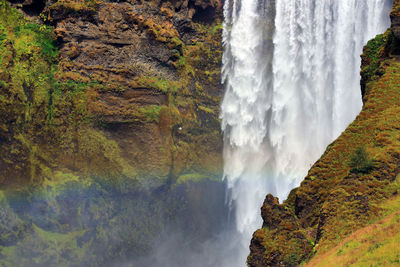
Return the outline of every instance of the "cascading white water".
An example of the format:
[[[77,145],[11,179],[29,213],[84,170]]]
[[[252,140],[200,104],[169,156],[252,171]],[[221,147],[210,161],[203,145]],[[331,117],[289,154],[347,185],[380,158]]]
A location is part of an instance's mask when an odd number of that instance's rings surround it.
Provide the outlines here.
[[[239,252],[238,266],[244,265],[252,232],[261,225],[259,210],[266,193],[273,193],[283,200],[292,188],[298,185],[313,162],[318,159],[328,144],[342,132],[358,113],[362,107],[360,88],[360,54],[365,43],[377,34],[384,32],[390,23],[388,14],[393,0],[226,0],[224,8],[225,19],[223,37],[225,49],[223,59],[223,81],[226,87],[221,114],[225,143],[224,149],[225,175],[232,193],[231,198],[235,213],[236,226],[239,233],[243,251]]]

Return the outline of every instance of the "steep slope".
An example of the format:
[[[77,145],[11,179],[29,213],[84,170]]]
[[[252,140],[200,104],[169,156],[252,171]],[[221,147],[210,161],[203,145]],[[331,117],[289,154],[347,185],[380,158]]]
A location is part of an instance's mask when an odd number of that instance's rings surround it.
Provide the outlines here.
[[[311,261],[304,266],[338,266],[338,264],[345,266],[365,266],[373,264],[375,266],[398,266],[400,263],[400,254],[398,250],[398,244],[400,244],[400,197],[396,196],[393,200],[383,202],[381,206],[384,216],[378,221],[356,231],[346,238],[337,246],[325,253],[319,253],[313,257]]]
[[[338,139],[329,146],[324,154],[312,167],[300,187],[293,190],[286,201],[282,205],[271,195],[267,196],[261,210],[264,223],[262,228],[255,232],[250,247],[251,252],[248,258],[248,266],[295,266],[317,254],[322,254],[338,244],[347,236],[379,216],[383,211],[379,203],[398,194],[400,188],[398,179],[400,158],[400,119],[399,115],[400,93],[400,63],[398,59],[399,49],[399,1],[395,1],[391,17],[393,26],[385,33],[370,41],[364,49],[362,72],[362,85],[364,106],[360,114]]]

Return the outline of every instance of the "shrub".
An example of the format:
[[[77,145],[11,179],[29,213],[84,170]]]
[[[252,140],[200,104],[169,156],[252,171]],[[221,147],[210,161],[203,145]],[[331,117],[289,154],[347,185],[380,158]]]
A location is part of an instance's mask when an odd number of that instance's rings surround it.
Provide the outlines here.
[[[374,160],[370,158],[370,157],[363,146],[358,146],[360,147],[357,147],[353,154],[351,156],[349,164],[350,168],[350,172],[355,173],[369,173],[374,167]]]

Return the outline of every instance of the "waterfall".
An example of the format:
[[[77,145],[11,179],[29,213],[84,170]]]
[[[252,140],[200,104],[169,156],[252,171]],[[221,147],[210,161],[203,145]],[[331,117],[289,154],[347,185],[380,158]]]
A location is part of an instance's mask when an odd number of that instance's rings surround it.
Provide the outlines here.
[[[272,193],[282,200],[286,198],[290,190],[299,184],[312,164],[319,158],[329,143],[333,141],[358,114],[362,106],[360,84],[360,55],[366,42],[377,34],[383,32],[391,24],[388,17],[393,0],[226,0],[224,6],[224,22],[223,41],[224,47],[222,79],[226,87],[226,91],[221,107],[222,129],[224,133],[224,175],[231,193],[230,198],[242,251],[238,252],[238,266],[244,266],[251,235],[262,223],[259,210],[266,193]]]

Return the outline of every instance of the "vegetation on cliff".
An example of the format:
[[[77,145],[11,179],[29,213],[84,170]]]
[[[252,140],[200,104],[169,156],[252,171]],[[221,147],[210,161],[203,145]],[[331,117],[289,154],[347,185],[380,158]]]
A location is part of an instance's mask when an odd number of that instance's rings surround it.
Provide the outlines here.
[[[90,96],[90,89],[96,83],[79,83],[71,80],[67,81],[57,81],[58,50],[52,28],[45,25],[39,25],[28,21],[16,10],[3,0],[1,6],[0,26],[3,30],[1,48],[2,52],[1,73],[2,87],[0,108],[2,113],[1,130],[2,141],[0,147],[2,154],[0,175],[3,187],[8,186],[24,187],[28,185],[39,185],[45,181],[53,179],[55,169],[69,168],[72,173],[74,169],[80,169],[82,176],[86,175],[89,169],[95,174],[103,174],[105,163],[110,168],[106,170],[120,169],[123,173],[124,163],[120,156],[119,148],[113,141],[105,138],[103,133],[91,127],[93,119],[87,108],[87,101]],[[135,174],[132,170],[130,176]]]
[[[398,245],[400,242],[400,197],[398,197],[383,202],[378,206],[382,209],[381,216],[374,219],[366,226],[354,232],[343,240],[335,247],[329,250],[325,253],[319,253],[312,258],[305,266],[337,266],[339,262],[342,266],[368,266],[372,264],[375,266],[398,266],[400,263],[400,255],[398,252]]]
[[[25,265],[42,266],[82,265],[97,266],[118,261],[129,261],[147,255],[168,227],[179,227],[194,240],[210,237],[223,219],[223,207],[213,205],[212,199],[202,207],[204,214],[197,217],[196,211],[199,200],[208,194],[223,196],[224,186],[220,181],[222,142],[219,127],[218,110],[222,89],[219,76],[221,53],[221,5],[216,2],[189,1],[189,6],[183,2],[164,3],[161,7],[154,2],[64,1],[36,1],[13,4],[0,0],[0,168],[0,265],[11,266]],[[214,209],[220,215],[198,227],[196,223]],[[201,19],[209,13],[211,19],[206,23]],[[177,220],[186,221],[187,225],[179,225]]]
[[[343,240],[352,233],[387,214],[383,202],[397,196],[400,190],[399,169],[400,159],[400,116],[400,63],[397,56],[398,46],[395,24],[385,34],[379,35],[368,43],[362,56],[362,79],[364,107],[359,115],[340,137],[329,146],[324,154],[312,167],[300,187],[293,190],[286,201],[281,205],[273,196],[267,196],[262,208],[263,228],[254,233],[251,245],[251,252],[248,258],[248,266],[295,266],[306,261],[314,255],[319,260],[313,263],[322,266],[329,262],[333,263],[332,259],[340,260],[341,252],[337,250],[364,249],[368,243],[372,246],[377,244],[369,240],[366,244],[357,243],[362,237]],[[396,238],[386,240],[388,247],[382,245],[382,253],[379,258],[377,253],[371,251],[359,258],[348,253],[346,257],[351,257],[351,263],[361,264],[367,260],[371,263],[386,263],[394,265],[398,262],[397,251],[389,249]],[[337,249],[333,259],[332,252],[324,254],[342,242],[342,246]],[[396,219],[387,219],[391,225],[387,229],[395,227]],[[399,2],[395,0],[395,8],[392,14],[392,23],[397,6]],[[329,259],[320,258],[327,254]]]
[[[221,36],[221,7],[219,2],[182,4],[179,9],[166,2],[160,7],[150,2],[140,3],[114,3],[102,1],[68,1],[46,2],[39,17],[46,23],[37,25],[3,0],[1,6],[1,87],[1,114],[8,114],[1,117],[0,134],[3,141],[0,145],[2,153],[0,179],[2,184],[16,186],[34,182],[38,185],[45,180],[51,180],[55,170],[73,174],[81,177],[98,176],[113,180],[128,179],[158,186],[176,181],[182,175],[220,177],[222,143],[219,126],[218,111],[222,88],[220,84]],[[206,7],[210,7],[210,21],[205,23],[197,14],[204,16]],[[26,11],[34,8],[35,2],[22,7]]]

